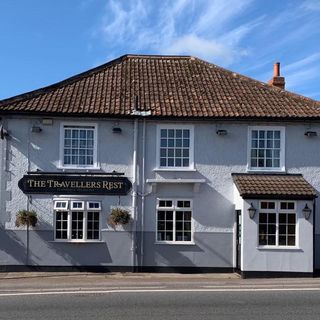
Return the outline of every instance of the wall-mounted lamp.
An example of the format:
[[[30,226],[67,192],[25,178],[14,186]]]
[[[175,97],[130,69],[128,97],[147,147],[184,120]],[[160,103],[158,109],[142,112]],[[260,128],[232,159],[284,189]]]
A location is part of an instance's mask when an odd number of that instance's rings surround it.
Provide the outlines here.
[[[254,218],[256,211],[256,207],[255,209],[252,203],[251,203],[249,208],[247,209],[249,214],[249,216],[252,220]]]
[[[32,125],[31,132],[36,133],[40,133],[42,131],[41,127],[37,126],[34,125],[33,127]]]
[[[312,211],[308,206],[308,204],[306,204],[304,208],[303,207],[302,211],[306,220],[308,220],[310,217]]]
[[[310,137],[316,137],[317,136],[317,132],[313,131],[306,131],[304,134],[305,136]]]
[[[216,134],[220,136],[224,136],[227,135],[228,131],[227,133],[227,130],[220,129],[216,131]]]
[[[7,137],[9,136],[9,135],[8,131],[3,128],[3,126],[1,126],[0,131],[0,139],[3,140]]]
[[[118,126],[114,126],[112,130],[113,133],[117,134],[121,134],[122,133],[122,129]]]
[[[42,120],[42,124],[45,125],[53,125],[53,119],[51,118],[43,118]]]

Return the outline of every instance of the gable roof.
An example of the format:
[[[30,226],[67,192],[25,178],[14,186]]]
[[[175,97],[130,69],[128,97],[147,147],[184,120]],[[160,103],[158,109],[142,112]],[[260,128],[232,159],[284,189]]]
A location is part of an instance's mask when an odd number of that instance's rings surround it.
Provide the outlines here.
[[[280,119],[290,120],[315,119],[320,120],[320,102],[301,96],[280,89],[227,70],[194,57],[186,56],[159,56],[125,55],[108,63],[47,87],[0,101],[0,113],[60,115],[118,117],[130,117],[135,109],[143,111],[151,110],[151,117],[231,119]]]
[[[240,194],[243,199],[309,199],[313,199],[317,197],[317,191],[305,180],[301,174],[267,174],[233,173],[232,176],[234,182]]]

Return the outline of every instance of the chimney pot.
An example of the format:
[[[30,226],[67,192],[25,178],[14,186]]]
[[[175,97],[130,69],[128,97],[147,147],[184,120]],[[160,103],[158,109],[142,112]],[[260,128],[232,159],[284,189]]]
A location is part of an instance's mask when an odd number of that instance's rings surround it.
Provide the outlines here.
[[[276,62],[274,65],[274,77],[279,77],[280,75],[280,62]]]

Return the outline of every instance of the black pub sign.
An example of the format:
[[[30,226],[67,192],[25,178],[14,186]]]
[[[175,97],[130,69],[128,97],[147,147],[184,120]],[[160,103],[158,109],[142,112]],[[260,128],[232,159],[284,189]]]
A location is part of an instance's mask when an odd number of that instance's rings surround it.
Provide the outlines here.
[[[49,175],[43,174],[35,175],[29,174],[31,175],[24,175],[22,179],[19,180],[18,185],[21,190],[26,194],[52,194],[75,195],[79,194],[84,195],[127,195],[131,189],[132,185],[129,179],[125,177],[103,176],[83,176],[75,175],[77,176],[69,175]]]

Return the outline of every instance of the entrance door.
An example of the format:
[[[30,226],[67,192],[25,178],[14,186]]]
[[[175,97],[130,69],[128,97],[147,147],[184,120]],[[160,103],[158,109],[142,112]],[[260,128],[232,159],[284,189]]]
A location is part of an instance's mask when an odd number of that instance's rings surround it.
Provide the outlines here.
[[[236,240],[237,252],[236,267],[239,271],[241,268],[241,210],[237,210],[235,212],[236,214],[237,228]]]

